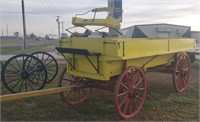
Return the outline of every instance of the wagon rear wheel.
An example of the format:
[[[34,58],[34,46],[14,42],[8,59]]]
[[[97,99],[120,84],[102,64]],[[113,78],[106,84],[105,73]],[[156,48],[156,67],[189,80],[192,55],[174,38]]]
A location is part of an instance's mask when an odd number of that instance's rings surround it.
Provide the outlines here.
[[[58,87],[67,86],[69,87],[68,91],[60,93],[60,97],[61,97],[63,101],[70,105],[76,105],[84,102],[85,101],[91,96],[92,88],[88,88],[84,86],[85,85],[81,82],[83,82],[83,78],[81,77],[79,77],[67,74],[66,72],[66,70],[67,72],[66,67],[61,74],[61,76],[58,82]]]
[[[119,77],[115,86],[115,104],[118,112],[121,117],[126,120],[129,119],[133,118],[140,110],[142,107],[145,99],[146,93],[146,81],[144,73],[141,69],[137,67],[131,66],[124,70],[120,76]]]
[[[190,76],[191,65],[190,60],[190,59],[187,54],[183,54],[179,55],[177,59],[174,67],[173,78],[173,83],[174,87],[177,92],[183,92],[186,88],[187,87]]]
[[[30,55],[32,55],[40,59],[44,64],[47,70],[47,83],[50,83],[56,76],[58,72],[58,65],[56,60],[53,56],[48,53],[44,52],[35,52]]]
[[[33,56],[25,54],[20,54],[12,57],[3,65],[1,73],[2,81],[5,86],[9,91],[13,93],[24,92],[30,91],[39,90],[43,88],[46,82],[47,78],[47,72],[45,67],[43,63],[37,58]]]

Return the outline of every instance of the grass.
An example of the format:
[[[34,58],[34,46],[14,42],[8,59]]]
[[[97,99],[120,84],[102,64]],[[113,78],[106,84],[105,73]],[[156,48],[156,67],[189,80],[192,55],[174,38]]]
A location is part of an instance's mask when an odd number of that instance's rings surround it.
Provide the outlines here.
[[[117,113],[116,108],[114,104],[114,96],[112,92],[102,90],[94,89],[93,94],[90,99],[86,102],[82,104],[73,107],[68,105],[62,101],[59,95],[48,95],[31,98],[22,99],[13,101],[6,102],[1,103],[1,120],[4,121],[98,121],[117,121],[122,120]],[[193,63],[192,66],[191,80],[186,91],[182,93],[176,93],[173,87],[173,84],[171,78],[173,77],[169,74],[155,73],[146,73],[147,81],[147,94],[145,102],[142,108],[133,120],[138,121],[177,121],[199,121],[199,61]],[[57,79],[45,86],[45,89],[55,87],[57,87],[57,82],[56,82],[59,77],[58,74]],[[65,64],[63,61],[59,61],[59,74],[61,72]],[[8,92],[1,83],[1,94],[8,94]]]
[[[1,46],[1,54],[17,54],[26,53],[30,53],[38,51],[46,51],[46,52],[50,51],[54,51],[58,41],[54,40],[55,41],[41,40],[27,40],[27,45],[31,44],[35,44],[34,45],[38,43],[38,45],[36,46],[26,46],[28,47],[24,50],[22,50],[22,47],[23,43],[22,45],[23,40],[0,40]],[[13,45],[11,48],[10,45]],[[20,43],[20,47],[19,45]]]
[[[17,54],[28,53],[32,53],[38,51],[45,51],[46,52],[55,51],[55,46],[36,46],[28,47],[27,49],[23,50],[22,51],[22,47],[18,47],[16,46],[14,47],[2,47],[1,50],[1,54]]]
[[[1,103],[1,120],[6,121],[10,120],[11,121],[17,120],[18,121],[70,121],[95,121],[97,120],[102,121],[106,120],[112,121],[116,121],[121,120],[117,113],[114,103],[114,96],[112,92],[102,90],[94,89],[92,97],[86,102],[82,104],[72,107],[66,104],[60,99],[59,95],[49,95],[31,98],[29,98]],[[171,80],[171,75],[167,74],[153,73],[147,73],[147,94],[145,102],[139,114],[135,116],[133,120],[138,121],[147,121],[151,120],[156,121],[174,121],[178,120],[191,121],[199,121],[199,79],[198,75],[199,71],[199,62],[195,62],[192,66],[192,70],[191,81],[186,92],[179,94],[174,91]],[[56,87],[56,79],[53,83],[47,84],[46,88]],[[7,94],[6,88],[2,87],[3,94]],[[60,64],[59,68],[60,68],[59,72],[62,70],[64,63]]]

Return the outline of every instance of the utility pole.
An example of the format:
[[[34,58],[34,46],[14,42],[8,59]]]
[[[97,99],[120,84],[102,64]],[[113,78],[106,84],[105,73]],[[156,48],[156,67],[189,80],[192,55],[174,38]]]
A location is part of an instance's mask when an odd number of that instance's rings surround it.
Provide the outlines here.
[[[21,0],[22,6],[22,13],[23,25],[23,29],[24,39],[24,43],[22,49],[25,50],[26,48],[26,29],[25,16],[24,2],[24,0]]]
[[[3,27],[2,29],[2,37],[3,35]]]
[[[58,37],[60,40],[60,21],[59,20],[61,16],[55,16],[58,18],[56,20],[58,24]]]
[[[62,33],[64,33],[64,22],[61,22],[62,26]]]
[[[7,37],[8,35],[8,23],[7,25]]]

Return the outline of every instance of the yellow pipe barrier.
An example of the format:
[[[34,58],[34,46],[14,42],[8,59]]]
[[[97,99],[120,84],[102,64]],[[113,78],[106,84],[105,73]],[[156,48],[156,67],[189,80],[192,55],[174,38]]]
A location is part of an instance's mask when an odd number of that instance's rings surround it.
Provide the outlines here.
[[[49,89],[34,91],[29,92],[25,92],[21,93],[11,94],[0,96],[0,102],[2,102],[14,100],[19,99],[32,97],[45,95],[54,94],[67,91],[69,87],[64,86],[64,87],[53,88]]]

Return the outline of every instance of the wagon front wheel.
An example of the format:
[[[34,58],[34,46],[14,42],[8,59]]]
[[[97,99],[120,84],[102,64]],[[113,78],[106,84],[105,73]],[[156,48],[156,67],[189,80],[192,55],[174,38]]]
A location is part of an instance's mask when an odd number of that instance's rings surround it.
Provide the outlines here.
[[[177,58],[174,68],[173,77],[173,81],[174,87],[177,92],[183,92],[186,88],[187,87],[190,75],[191,66],[190,61],[190,59],[188,55],[186,54],[182,54]]]
[[[79,77],[67,74],[66,69],[66,67],[61,74],[61,76],[58,82],[58,87],[67,86],[68,88],[69,89],[65,92],[61,92],[60,95],[61,99],[65,102],[70,105],[76,105],[84,102],[91,96],[92,88],[89,88],[85,86],[84,85],[83,81],[84,82],[82,77]]]
[[[133,118],[140,110],[142,107],[145,99],[146,93],[146,81],[144,73],[141,69],[137,67],[132,66],[127,68],[121,73],[121,74],[119,77],[115,86],[115,104],[118,112],[121,117],[126,120],[129,119]]]

